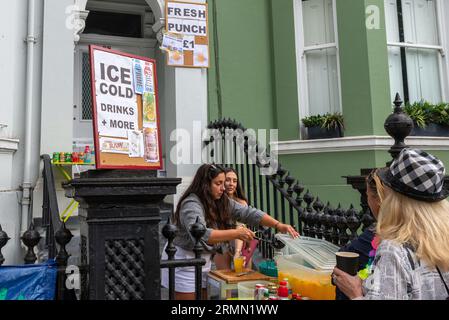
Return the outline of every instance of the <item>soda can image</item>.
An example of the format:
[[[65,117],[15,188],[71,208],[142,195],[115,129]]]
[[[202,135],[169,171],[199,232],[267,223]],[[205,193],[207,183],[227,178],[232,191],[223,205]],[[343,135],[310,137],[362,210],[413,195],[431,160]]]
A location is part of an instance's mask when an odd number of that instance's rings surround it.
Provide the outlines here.
[[[72,162],[72,157],[71,153],[65,153],[65,162],[68,163]]]
[[[65,153],[63,152],[60,153],[59,161],[61,162],[65,162]]]

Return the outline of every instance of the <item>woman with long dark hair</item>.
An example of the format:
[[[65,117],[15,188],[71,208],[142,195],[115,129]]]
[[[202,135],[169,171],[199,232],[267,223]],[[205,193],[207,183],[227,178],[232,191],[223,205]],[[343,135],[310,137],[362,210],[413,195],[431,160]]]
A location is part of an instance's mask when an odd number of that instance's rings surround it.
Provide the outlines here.
[[[222,246],[221,253],[217,253],[214,257],[214,262],[218,270],[219,269],[229,269],[231,265],[232,256],[237,257],[241,256],[243,248],[250,248],[249,242],[245,242],[237,238],[236,240],[226,243],[226,246]],[[225,191],[228,197],[233,200],[244,206],[248,206],[247,199],[239,182],[238,176],[236,171],[232,168],[225,168]],[[248,268],[252,268],[252,263],[251,258],[249,261],[245,261],[245,266]],[[246,227],[245,225],[239,222],[236,222],[237,227]]]
[[[253,240],[255,233],[246,227],[235,228],[233,221],[240,221],[253,226],[261,225],[274,228],[281,233],[288,233],[295,238],[299,235],[293,227],[279,222],[260,210],[247,206],[243,206],[226,195],[224,186],[225,180],[225,170],[218,165],[206,164],[199,168],[192,182],[179,201],[175,212],[172,221],[178,228],[178,233],[174,241],[177,250],[175,259],[190,259],[194,257],[193,249],[195,242],[189,231],[191,226],[198,220],[206,226],[206,232],[200,241],[205,251],[202,257],[206,260],[206,264],[203,268],[203,289],[206,284],[205,280],[211,266],[211,258],[216,246],[223,242],[238,239],[245,241]],[[194,267],[175,268],[175,288],[177,300],[191,300],[195,298],[195,274]],[[168,269],[162,269],[162,285],[168,288]],[[167,257],[164,250],[162,254],[163,259]]]

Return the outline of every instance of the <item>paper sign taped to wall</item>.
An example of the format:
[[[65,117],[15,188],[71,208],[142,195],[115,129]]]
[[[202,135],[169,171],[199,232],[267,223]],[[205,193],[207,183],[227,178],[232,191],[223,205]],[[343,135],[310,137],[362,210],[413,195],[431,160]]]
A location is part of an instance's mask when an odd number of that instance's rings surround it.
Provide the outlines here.
[[[171,66],[175,66],[201,68],[209,68],[209,47],[208,24],[208,7],[206,3],[188,3],[173,1],[166,1],[166,29],[169,34],[175,34],[179,36],[176,40],[176,45],[172,43],[172,47],[176,46],[177,50],[167,50],[167,64]],[[203,46],[198,49],[195,48],[198,46]],[[172,40],[168,37],[167,41]],[[180,39],[182,43],[179,43]]]
[[[128,140],[118,139],[113,138],[101,137],[100,140],[100,151],[103,152],[110,153],[129,154],[129,142]]]
[[[176,51],[182,54],[183,50],[183,39],[182,35],[173,33],[164,32],[163,35],[163,40],[160,49],[169,52]]]

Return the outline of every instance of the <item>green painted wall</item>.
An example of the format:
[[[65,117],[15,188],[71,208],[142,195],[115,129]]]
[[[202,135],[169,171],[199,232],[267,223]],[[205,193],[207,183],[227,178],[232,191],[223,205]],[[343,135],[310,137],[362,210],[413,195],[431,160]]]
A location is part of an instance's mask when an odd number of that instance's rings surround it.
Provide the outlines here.
[[[279,130],[279,140],[295,140],[299,138],[299,121],[298,98],[298,90],[295,39],[295,32],[293,2],[292,0],[270,0],[272,8],[273,40],[273,56],[275,88],[275,106],[277,123]]]
[[[340,203],[345,207],[349,207],[350,203],[359,208],[360,198],[360,194],[350,186],[346,184],[346,179],[341,176],[360,175],[360,169],[375,167],[375,151],[355,151],[353,152],[342,152],[313,154],[283,155],[279,157],[283,167],[289,170],[293,176],[300,180],[300,182],[316,196],[317,194],[324,203],[328,201],[335,206]]]
[[[208,80],[209,90],[209,120],[215,120],[221,116],[235,118],[248,128],[272,128],[276,126],[273,114],[273,107],[274,97],[271,30],[270,2],[266,0],[209,0],[211,63]]]
[[[209,96],[209,120],[213,120],[223,117],[237,118],[243,125],[249,128],[278,128],[280,140],[298,139],[298,99],[293,10],[293,0],[208,0],[211,31],[210,41],[211,49],[211,67],[208,74]]]
[[[216,120],[219,116],[236,118],[247,128],[279,128],[279,141],[299,139],[298,91],[295,44],[293,0],[209,0],[211,57],[217,57],[217,62],[212,58],[209,72],[209,120]],[[387,135],[383,127],[385,120],[392,111],[390,97],[388,61],[383,0],[337,0],[337,17],[343,110],[346,124],[345,136],[374,135]],[[346,208],[352,203],[359,209],[360,194],[345,182],[344,175],[359,175],[362,168],[382,167],[391,159],[387,150],[373,151],[322,153],[280,156],[281,164],[307,188],[324,202],[330,201],[334,207],[340,203]],[[372,29],[367,28],[366,21],[372,13],[366,8],[373,5],[378,8],[379,26]],[[449,151],[431,151],[449,166]]]
[[[346,126],[345,136],[371,135],[376,134],[384,135],[383,123],[391,110],[389,83],[388,59],[386,43],[385,25],[383,0],[338,0],[337,5],[337,12],[341,77],[342,103]],[[366,26],[366,9],[367,5],[374,5],[379,8],[380,22],[379,29],[368,30]]]

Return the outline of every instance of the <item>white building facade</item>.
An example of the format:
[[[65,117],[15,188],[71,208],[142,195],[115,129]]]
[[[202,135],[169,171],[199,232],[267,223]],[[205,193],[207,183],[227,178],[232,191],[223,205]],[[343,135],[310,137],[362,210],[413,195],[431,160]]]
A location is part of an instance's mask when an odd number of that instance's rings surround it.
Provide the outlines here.
[[[159,49],[161,34],[165,24],[165,4],[163,0],[22,0],[9,1],[1,0],[7,13],[0,21],[0,101],[0,209],[0,225],[11,239],[2,250],[6,264],[22,264],[23,252],[20,242],[20,236],[28,227],[34,217],[40,217],[42,208],[42,188],[40,155],[56,152],[68,152],[86,145],[93,145],[93,139],[88,50],[90,44],[99,45],[125,52],[156,59],[159,88],[159,99],[164,166],[163,175],[184,178],[179,191],[187,186],[199,164],[181,164],[170,161],[170,153],[177,154],[180,136],[174,133],[174,129],[184,129],[192,133],[199,123],[204,129],[207,121],[207,69],[175,68],[166,66],[165,54]],[[61,183],[65,178],[55,170],[55,175],[60,212],[66,207],[71,199],[65,199]],[[193,155],[201,152],[198,144],[191,149]],[[206,2],[203,0],[189,0],[189,2]]]

